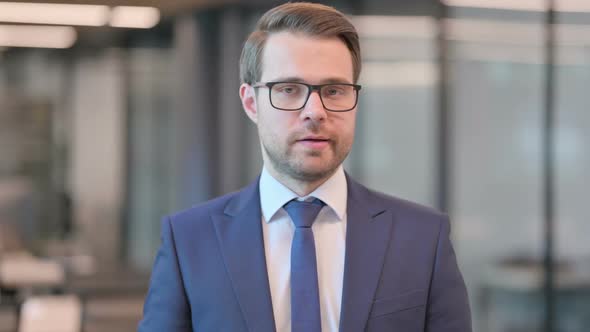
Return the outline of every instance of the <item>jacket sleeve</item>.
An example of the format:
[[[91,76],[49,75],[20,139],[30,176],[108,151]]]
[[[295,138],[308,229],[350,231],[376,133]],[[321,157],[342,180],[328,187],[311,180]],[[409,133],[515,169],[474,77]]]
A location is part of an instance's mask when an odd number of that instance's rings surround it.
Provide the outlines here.
[[[450,226],[448,218],[445,217],[441,225],[438,241],[436,257],[433,272],[428,303],[426,326],[426,332],[472,332],[470,308],[465,284],[462,276],[457,264],[456,256],[450,241]]]
[[[149,290],[145,302],[143,312],[143,317],[139,325],[138,332],[159,332],[163,331],[186,332],[192,332],[191,322],[190,307],[185,293],[181,270],[179,265],[171,222],[169,218],[164,218],[162,222],[161,233],[161,242],[152,271]]]

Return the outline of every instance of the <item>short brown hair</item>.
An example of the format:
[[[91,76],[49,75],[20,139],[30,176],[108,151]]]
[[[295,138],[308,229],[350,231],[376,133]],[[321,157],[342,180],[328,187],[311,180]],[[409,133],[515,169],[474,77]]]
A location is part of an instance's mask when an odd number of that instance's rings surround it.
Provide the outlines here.
[[[252,84],[259,81],[262,74],[262,55],[267,38],[270,34],[283,31],[300,32],[308,36],[329,37],[338,37],[345,43],[352,56],[353,74],[353,82],[357,82],[361,69],[361,58],[358,34],[354,26],[346,16],[332,7],[316,3],[299,2],[295,3],[288,3],[275,7],[264,14],[258,21],[255,29],[247,39],[241,53],[240,64],[240,78],[242,83]]]

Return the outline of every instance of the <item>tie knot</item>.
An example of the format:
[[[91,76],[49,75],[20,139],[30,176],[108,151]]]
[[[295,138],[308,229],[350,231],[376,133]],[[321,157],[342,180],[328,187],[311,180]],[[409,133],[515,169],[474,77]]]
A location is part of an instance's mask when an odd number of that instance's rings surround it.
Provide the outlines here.
[[[316,218],[318,214],[325,204],[325,203],[317,198],[309,202],[305,201],[299,201],[294,199],[285,204],[284,208],[292,219],[294,223],[297,228],[302,227],[311,227]]]

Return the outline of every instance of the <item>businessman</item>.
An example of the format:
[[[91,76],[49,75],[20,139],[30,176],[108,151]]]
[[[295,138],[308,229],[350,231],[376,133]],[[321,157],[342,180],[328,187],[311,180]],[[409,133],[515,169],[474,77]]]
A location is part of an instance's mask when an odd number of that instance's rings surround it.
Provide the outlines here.
[[[343,169],[342,164],[353,144],[357,103],[362,86],[356,85],[361,69],[361,57],[357,32],[348,19],[332,7],[307,3],[289,3],[274,8],[263,15],[243,48],[240,63],[241,84],[239,93],[244,111],[257,127],[264,165],[259,178],[244,189],[212,200],[164,219],[162,223],[162,241],[154,266],[139,332],[207,331],[298,332],[332,331],[471,332],[470,312],[466,290],[449,237],[449,222],[446,215],[425,207],[373,191],[354,181]]]

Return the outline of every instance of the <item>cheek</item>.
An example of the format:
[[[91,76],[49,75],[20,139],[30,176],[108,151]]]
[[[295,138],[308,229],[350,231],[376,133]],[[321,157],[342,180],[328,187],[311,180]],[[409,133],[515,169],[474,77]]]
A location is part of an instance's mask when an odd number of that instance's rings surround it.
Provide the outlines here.
[[[347,133],[351,140],[352,138],[353,140],[355,133],[355,125],[356,125],[355,121],[352,121],[348,128],[348,133]]]
[[[268,140],[274,145],[279,144],[283,142],[287,139],[289,132],[288,120],[281,117],[282,114],[273,114],[269,112],[265,112],[259,116],[258,121],[258,129],[261,135]]]
[[[354,139],[355,131],[355,118],[354,114],[351,114],[351,116],[342,118],[338,127],[339,128],[339,135],[342,141],[346,142],[347,144],[351,144]]]

